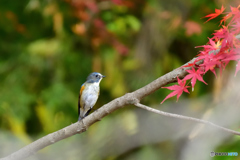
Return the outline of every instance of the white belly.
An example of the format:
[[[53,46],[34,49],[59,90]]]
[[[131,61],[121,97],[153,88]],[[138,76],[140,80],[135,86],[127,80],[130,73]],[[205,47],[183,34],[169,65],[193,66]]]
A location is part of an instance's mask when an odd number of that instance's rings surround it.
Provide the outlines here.
[[[100,88],[99,90],[99,83],[94,83],[92,84],[87,84],[85,87],[84,91],[82,93],[81,98],[81,102],[80,100],[81,106],[85,109],[83,110],[88,110],[92,108],[95,104],[98,98]]]

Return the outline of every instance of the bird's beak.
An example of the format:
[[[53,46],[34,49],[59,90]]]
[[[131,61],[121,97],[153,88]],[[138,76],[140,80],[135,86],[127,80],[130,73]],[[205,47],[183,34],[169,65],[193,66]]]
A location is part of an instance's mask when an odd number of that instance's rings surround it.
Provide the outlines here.
[[[107,76],[102,75],[102,78],[105,78]]]

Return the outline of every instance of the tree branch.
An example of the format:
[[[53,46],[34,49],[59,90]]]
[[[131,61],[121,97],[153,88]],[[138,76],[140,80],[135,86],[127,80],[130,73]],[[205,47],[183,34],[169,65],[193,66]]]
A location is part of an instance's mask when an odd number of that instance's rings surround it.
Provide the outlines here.
[[[91,125],[100,120],[104,117],[116,110],[130,104],[139,104],[140,100],[150,94],[154,92],[163,86],[173,82],[177,82],[177,77],[182,78],[186,76],[187,74],[186,70],[190,69],[192,67],[180,67],[160,77],[152,82],[141,88],[133,92],[125,94],[125,95],[115,99],[108,103],[104,105],[100,108],[85,118],[81,121],[70,125],[62,129],[47,135],[39,139],[17,151],[6,157],[0,159],[1,160],[19,160],[24,159],[40,150],[45,147],[71,136],[86,131]],[[212,123],[202,120],[198,120],[194,119],[198,122],[210,124],[216,127],[223,129],[223,127],[218,126]],[[192,63],[197,59],[195,58],[187,63]],[[201,64],[203,60],[196,62],[197,65]],[[186,118],[184,119],[195,120],[192,118]],[[179,115],[177,117],[185,117]],[[236,132],[231,132],[234,134]],[[229,129],[224,129],[227,130]]]
[[[62,129],[47,135],[39,139],[17,151],[6,157],[0,159],[1,160],[19,160],[24,159],[45,147],[57,142],[61,140],[76,134],[81,133],[87,130],[89,126],[90,126],[94,123],[101,120],[104,117],[116,110],[130,104],[134,104],[138,103],[141,99],[154,92],[163,86],[170,83],[178,81],[177,80],[177,76],[181,78],[182,78],[188,73],[184,70],[190,69],[191,68],[186,68],[180,67],[162,76],[145,86],[131,93],[128,93],[121,97],[117,98],[110,102],[102,106],[102,107],[95,111],[91,114],[83,119],[82,121],[78,122],[75,123]],[[187,63],[192,63],[197,58],[194,58],[189,62]],[[198,64],[202,64],[202,61],[199,61]]]
[[[235,131],[224,127],[220,126],[208,121],[195,118],[181,115],[170,113],[158,110],[147,106],[139,103],[137,103],[134,105],[140,108],[144,109],[148,111],[162,115],[169,117],[177,118],[182,119],[188,120],[196,122],[205,124],[210,125],[223,130],[232,134],[239,135],[240,135],[240,132]]]

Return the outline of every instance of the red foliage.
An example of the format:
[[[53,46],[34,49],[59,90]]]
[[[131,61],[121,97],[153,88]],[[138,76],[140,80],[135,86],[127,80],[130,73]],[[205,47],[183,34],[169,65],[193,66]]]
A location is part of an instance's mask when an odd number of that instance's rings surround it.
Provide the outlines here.
[[[185,70],[189,73],[183,80],[183,81],[186,80],[184,81],[191,79],[191,84],[193,89],[194,88],[196,81],[197,80],[201,81],[206,84],[207,84],[203,79],[202,75],[205,73],[202,71],[201,72],[201,68],[199,68],[196,70],[195,71],[194,67],[192,67],[192,70]]]
[[[123,55],[125,55],[128,53],[128,49],[126,45],[119,41],[119,39],[112,33],[108,30],[105,24],[100,15],[103,11],[104,9],[100,7],[100,3],[104,2],[100,0],[78,0],[76,1],[72,1],[68,2],[73,6],[74,12],[76,16],[80,21],[80,23],[76,24],[73,28],[73,32],[78,35],[81,36],[85,36],[89,41],[92,47],[95,49],[99,48],[104,45],[107,44],[111,46],[119,53]],[[109,5],[123,5],[127,6],[123,0],[106,0],[105,3],[109,2]]]
[[[235,76],[240,69],[240,41],[235,37],[240,35],[240,4],[237,8],[231,7],[231,12],[223,13],[225,9],[223,6],[219,9],[215,9],[215,13],[210,14],[204,17],[210,18],[206,22],[222,14],[225,15],[220,22],[220,24],[224,23],[219,30],[216,30],[212,38],[208,38],[209,40],[207,44],[202,46],[197,46],[204,49],[199,53],[197,58],[194,62],[182,67],[192,67],[192,70],[186,70],[189,74],[181,81],[178,79],[181,83],[181,85],[175,85],[168,87],[162,87],[172,90],[176,90],[170,94],[160,103],[162,103],[167,99],[177,94],[177,100],[181,96],[182,92],[188,90],[184,86],[187,80],[191,80],[192,87],[193,89],[197,80],[207,84],[203,79],[203,75],[210,70],[216,75],[215,68],[219,68],[221,73],[222,71],[230,61],[237,61]],[[204,61],[200,66],[196,65],[196,62],[202,60]],[[227,20],[231,21],[226,26],[225,24]]]
[[[169,94],[161,103],[161,104],[167,99],[176,95],[177,95],[177,102],[179,98],[182,94],[183,92],[183,91],[188,93],[190,92],[186,89],[190,87],[191,86],[185,86],[186,82],[186,80],[180,80],[177,76],[178,81],[178,85],[175,85],[167,87],[163,87],[161,88],[166,88],[170,90],[175,90]]]
[[[210,14],[204,17],[210,17],[206,22],[210,21],[210,20],[215,18],[221,14],[222,14],[225,9],[222,5],[221,9],[215,9],[215,13]]]

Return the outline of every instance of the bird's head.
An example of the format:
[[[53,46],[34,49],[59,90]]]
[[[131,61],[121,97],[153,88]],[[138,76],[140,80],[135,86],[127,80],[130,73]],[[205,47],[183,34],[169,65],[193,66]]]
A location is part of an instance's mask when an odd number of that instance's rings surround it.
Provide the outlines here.
[[[102,78],[106,77],[105,76],[97,72],[94,72],[90,74],[87,78],[87,82],[90,83],[96,83],[94,82],[99,83],[102,79]]]

